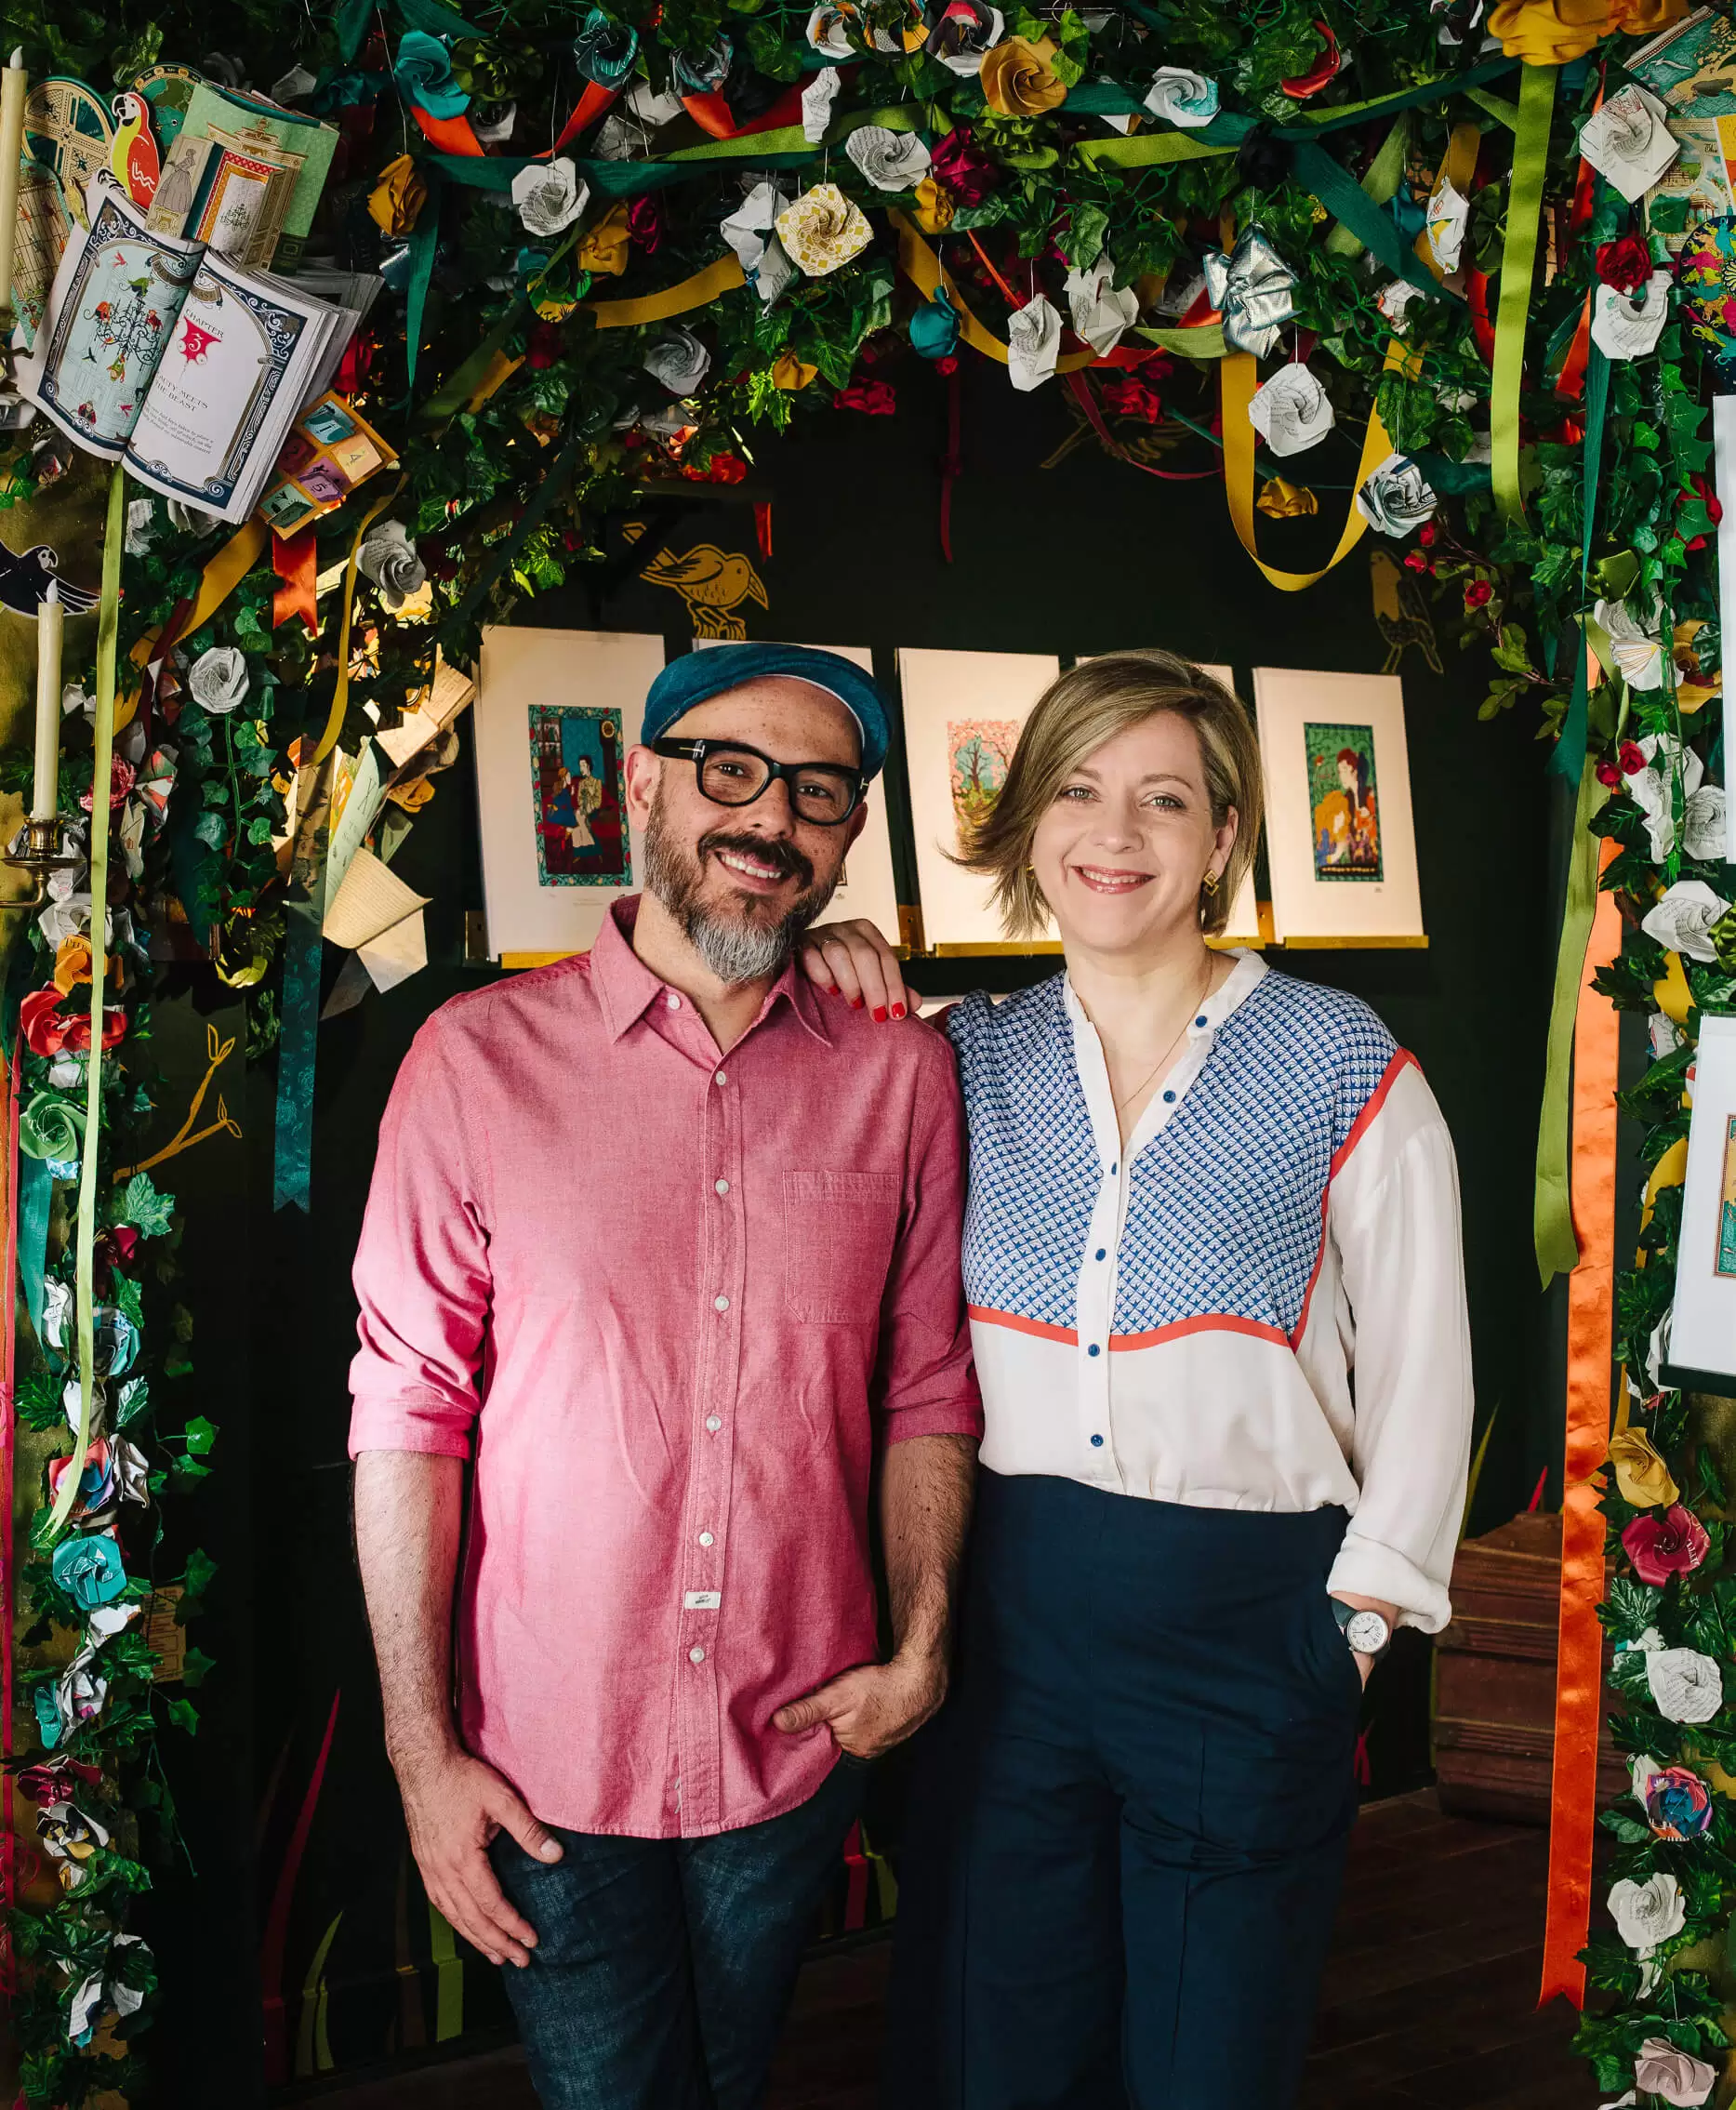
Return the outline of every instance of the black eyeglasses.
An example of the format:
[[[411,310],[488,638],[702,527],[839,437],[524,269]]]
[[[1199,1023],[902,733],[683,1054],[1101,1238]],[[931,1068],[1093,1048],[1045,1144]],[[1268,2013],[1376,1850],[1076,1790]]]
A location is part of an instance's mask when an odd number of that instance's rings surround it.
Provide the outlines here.
[[[843,824],[860,803],[865,780],[861,769],[826,763],[780,763],[745,743],[710,739],[691,740],[664,737],[653,742],[653,752],[663,758],[693,761],[700,792],[714,803],[741,807],[758,800],[775,779],[783,779],[795,815],[805,823],[828,828]]]

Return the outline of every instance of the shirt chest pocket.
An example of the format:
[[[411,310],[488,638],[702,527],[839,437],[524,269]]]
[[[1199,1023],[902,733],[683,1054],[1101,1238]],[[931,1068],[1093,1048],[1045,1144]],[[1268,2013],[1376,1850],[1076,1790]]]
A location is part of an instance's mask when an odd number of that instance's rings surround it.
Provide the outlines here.
[[[896,1234],[901,1193],[900,1175],[892,1172],[784,1172],[785,1298],[789,1314],[801,1321],[826,1324],[868,1324],[877,1320]]]

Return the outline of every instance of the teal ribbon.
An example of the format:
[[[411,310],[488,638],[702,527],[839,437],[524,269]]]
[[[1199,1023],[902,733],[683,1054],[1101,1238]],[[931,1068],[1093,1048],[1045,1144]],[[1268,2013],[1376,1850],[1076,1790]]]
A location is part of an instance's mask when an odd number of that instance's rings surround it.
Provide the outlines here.
[[[320,903],[312,901],[287,902],[275,1124],[274,1211],[291,1205],[310,1213],[311,1130],[322,949]]]
[[[1413,252],[1389,212],[1373,202],[1365,191],[1330,153],[1309,140],[1292,147],[1293,174],[1325,208],[1396,274],[1434,298],[1463,306],[1462,299],[1434,277]]]
[[[441,0],[396,0],[397,10],[410,26],[438,37],[466,36],[479,38],[488,33]]]
[[[427,186],[428,193],[421,211],[408,239],[409,270],[405,314],[405,354],[408,393],[414,392],[423,317],[438,245],[441,196],[439,178],[431,168]],[[455,157],[430,157],[443,161]]]
[[[43,1315],[47,1242],[54,1181],[46,1161],[23,1153],[20,1159],[18,1267],[33,1333],[40,1343],[43,1337]]]

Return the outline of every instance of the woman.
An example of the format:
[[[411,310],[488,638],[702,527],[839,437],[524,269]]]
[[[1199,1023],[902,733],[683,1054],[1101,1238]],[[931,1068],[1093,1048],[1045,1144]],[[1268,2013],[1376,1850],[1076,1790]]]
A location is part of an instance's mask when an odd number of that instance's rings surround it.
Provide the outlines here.
[[[1208,947],[1252,860],[1262,805],[1257,746],[1238,700],[1193,666],[1157,653],[1096,658],[1059,677],[1029,717],[1000,797],[961,860],[991,880],[1010,934],[1057,925],[1067,971],[999,1003],[969,996],[945,1016],[962,1075],[972,1156],[963,1266],[987,1421],[958,1679],[914,1791],[895,1984],[888,2103],[976,2110],[1281,2110],[1296,2090],[1356,1800],[1352,1764],[1362,1683],[1398,1623],[1439,1629],[1464,1492],[1471,1376],[1453,1150],[1420,1070],[1362,1002]],[[881,1014],[907,1002],[895,960],[869,925],[839,924],[813,935],[809,973]]]

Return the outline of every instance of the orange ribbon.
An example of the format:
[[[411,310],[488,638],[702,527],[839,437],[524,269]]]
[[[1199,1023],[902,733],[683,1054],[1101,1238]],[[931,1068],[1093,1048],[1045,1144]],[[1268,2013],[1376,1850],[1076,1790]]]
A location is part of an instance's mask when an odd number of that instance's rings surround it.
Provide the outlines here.
[[[1588,1934],[1598,1751],[1603,1703],[1603,1637],[1597,1612],[1605,1588],[1605,1525],[1597,1505],[1609,1441],[1611,1381],[1619,1019],[1612,1003],[1592,989],[1594,977],[1621,949],[1621,919],[1612,894],[1598,893],[1575,1021],[1572,1113],[1571,1208],[1581,1258],[1570,1277],[1561,1580],[1546,1928],[1540,2005],[1558,1994],[1583,2007],[1586,1971],[1577,1957]],[[1618,843],[1604,840],[1600,867],[1620,852]]]
[[[436,117],[417,104],[409,103],[410,113],[431,143],[443,153],[472,158],[484,156],[484,148],[476,136],[468,115],[444,118]]]
[[[272,563],[280,583],[273,596],[272,625],[274,630],[292,617],[299,615],[311,637],[317,637],[320,629],[316,603],[317,561],[315,526],[311,522],[289,538],[272,532]]]

